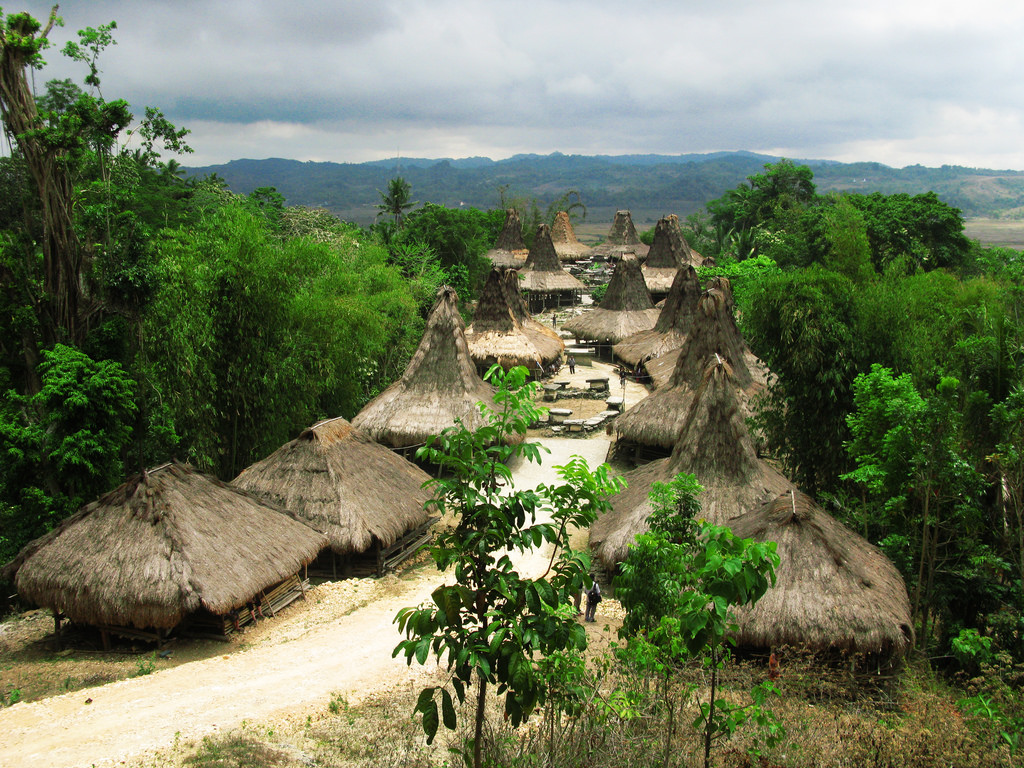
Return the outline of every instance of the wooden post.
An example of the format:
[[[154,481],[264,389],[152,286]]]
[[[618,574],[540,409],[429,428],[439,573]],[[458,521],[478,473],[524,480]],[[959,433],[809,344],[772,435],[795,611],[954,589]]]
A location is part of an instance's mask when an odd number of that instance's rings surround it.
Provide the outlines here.
[[[61,623],[62,615],[59,611],[54,611],[55,633],[55,650],[59,651],[63,650],[62,645],[62,627]]]

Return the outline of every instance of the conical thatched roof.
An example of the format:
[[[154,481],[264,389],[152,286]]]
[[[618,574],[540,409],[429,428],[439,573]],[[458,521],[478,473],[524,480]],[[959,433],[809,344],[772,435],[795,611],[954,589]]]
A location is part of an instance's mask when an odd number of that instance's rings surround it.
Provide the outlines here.
[[[553,244],[549,227],[545,224],[540,224],[536,234],[525,265],[521,271],[521,289],[542,293],[570,291],[582,291],[584,286],[576,277],[563,270]]]
[[[405,533],[425,523],[429,517],[423,506],[431,495],[422,485],[431,478],[423,470],[354,428],[341,417],[316,423],[266,458],[248,467],[233,481],[234,485],[289,511],[312,528],[327,536],[331,547],[338,554],[360,553],[369,549],[375,540],[386,549]]]
[[[450,286],[442,286],[428,320],[422,340],[401,378],[365,406],[352,421],[353,426],[366,432],[376,441],[395,448],[407,448],[423,444],[430,436],[438,434],[459,420],[469,429],[476,429],[487,424],[477,405],[481,401],[494,409],[493,388],[479,377],[468,350],[463,321],[457,307],[457,295]]]
[[[564,346],[562,340],[537,331],[528,332],[517,318],[511,302],[522,303],[520,295],[510,301],[505,270],[496,268],[491,271],[478,301],[472,325],[466,330],[466,338],[471,356],[479,368],[488,368],[497,362],[506,370],[521,364],[532,371],[539,366],[545,368],[561,356]]]
[[[656,295],[664,295],[670,290],[676,274],[680,268],[689,264],[689,252],[678,224],[678,218],[674,216],[659,219],[655,228],[654,240],[642,269],[643,277],[650,292]]]
[[[677,272],[665,303],[653,328],[626,338],[613,347],[613,355],[632,367],[641,361],[656,358],[672,350],[681,347],[689,332],[698,299],[701,294],[701,287],[695,270],[691,267],[683,267]]]
[[[220,616],[247,603],[261,591],[296,573],[329,543],[322,534],[248,494],[182,464],[172,463],[139,475],[86,506],[49,533],[28,544],[5,570],[23,597],[81,623],[163,629],[174,627],[187,615],[203,609]]]
[[[615,218],[605,241],[593,248],[593,255],[603,257],[607,259],[615,259],[627,252],[635,253],[640,260],[648,255],[649,247],[640,241],[628,210],[620,210],[615,213]]]
[[[612,510],[604,514],[591,528],[590,543],[606,567],[610,569],[623,560],[636,535],[648,531],[647,520],[652,510],[648,495],[653,481],[666,482],[680,472],[693,473],[704,488],[700,497],[702,517],[713,523],[728,525],[733,518],[757,508],[767,500],[792,487],[788,480],[757,457],[736,396],[736,389],[728,364],[719,357],[713,357],[705,369],[702,383],[689,406],[683,427],[671,456],[648,463],[626,474],[627,488],[612,498]]]
[[[897,569],[880,550],[826,513],[811,498],[797,491],[788,491],[729,524],[736,537],[775,542],[780,560],[776,583],[755,605],[734,611],[739,630],[733,635],[741,646],[763,648],[790,644],[819,651],[830,649],[876,654],[889,658],[900,657],[913,645],[913,625],[906,587]]]
[[[485,253],[485,257],[489,258],[496,266],[521,267],[525,261],[528,251],[522,237],[522,225],[517,211],[513,208],[507,208],[503,228],[495,242],[494,248]]]
[[[619,260],[600,306],[575,317],[563,325],[563,329],[573,333],[576,338],[612,344],[636,333],[652,328],[660,313],[654,307],[643,279],[637,259],[630,253]]]
[[[716,355],[729,367],[729,380],[744,392],[739,396],[745,416],[750,414],[747,408],[748,394],[753,382],[744,357],[743,339],[729,309],[728,295],[717,289],[710,289],[701,294],[689,334],[680,350],[672,376],[666,386],[657,389],[615,420],[615,429],[620,440],[670,449],[674,446],[681,430],[694,395],[704,379],[704,370],[709,360]]]
[[[511,309],[515,318],[530,338],[540,335],[555,341],[558,345],[559,355],[564,349],[564,342],[554,329],[533,319],[529,311],[520,289],[521,283],[519,273],[513,270],[507,270],[504,275],[503,286],[507,302]],[[534,340],[538,343],[543,343],[543,340]]]
[[[551,237],[556,253],[561,261],[575,261],[587,257],[592,249],[579,241],[576,236],[570,220],[569,215],[566,211],[558,211],[554,223],[551,229]]]
[[[715,341],[704,339],[706,350],[697,360],[703,359],[707,352],[717,351],[725,355],[736,367],[736,377],[744,393],[745,404],[766,388],[768,369],[749,349],[744,342],[734,319],[735,302],[729,280],[722,277],[715,277],[709,283],[704,293],[720,295],[721,299],[718,306],[719,320]],[[679,367],[679,361],[685,350],[686,344],[678,349],[669,351],[644,365],[656,390],[672,386],[677,379],[676,372]]]

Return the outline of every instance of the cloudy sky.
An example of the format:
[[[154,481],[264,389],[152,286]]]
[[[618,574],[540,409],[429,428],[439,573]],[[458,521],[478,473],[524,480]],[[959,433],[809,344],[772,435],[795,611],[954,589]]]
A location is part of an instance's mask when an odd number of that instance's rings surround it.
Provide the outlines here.
[[[304,160],[358,162],[396,157],[505,157],[524,152],[577,154],[682,153],[742,149],[794,157],[876,161],[895,166],[952,164],[1024,170],[1024,4],[1018,0],[633,0],[519,0],[515,2],[472,0],[66,0],[59,9],[67,25],[51,34],[50,66],[35,80],[39,88],[49,78],[84,75],[61,60],[58,48],[79,29],[117,20],[116,44],[100,60],[105,98],[126,97],[139,113],[146,104],[161,107],[172,122],[190,128],[194,155],[182,159],[186,165],[203,165],[243,158],[283,157]],[[3,10],[47,15],[51,3],[7,0]]]

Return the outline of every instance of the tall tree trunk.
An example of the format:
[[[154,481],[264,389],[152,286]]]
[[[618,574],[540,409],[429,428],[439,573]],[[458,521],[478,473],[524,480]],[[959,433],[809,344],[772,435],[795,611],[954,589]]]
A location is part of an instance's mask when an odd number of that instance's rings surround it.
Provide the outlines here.
[[[34,36],[27,24],[9,34],[3,30],[0,42],[0,114],[17,143],[37,189],[42,209],[43,231],[42,239],[44,288],[47,298],[46,312],[40,319],[45,342],[66,341],[77,345],[84,336],[82,274],[83,263],[82,252],[74,230],[72,214],[72,183],[63,153],[59,148],[49,146],[34,132],[43,127],[27,75],[35,55],[57,19],[55,6],[45,28]],[[13,35],[19,39],[7,39]]]

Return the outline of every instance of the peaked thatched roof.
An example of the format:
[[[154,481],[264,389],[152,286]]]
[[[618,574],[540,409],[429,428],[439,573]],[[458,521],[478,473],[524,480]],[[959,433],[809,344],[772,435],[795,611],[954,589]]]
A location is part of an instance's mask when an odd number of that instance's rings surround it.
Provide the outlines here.
[[[517,211],[513,208],[507,208],[503,228],[495,242],[494,247],[484,254],[497,266],[515,267],[522,266],[527,255],[528,251],[522,237],[522,225]]]
[[[407,532],[425,523],[429,517],[423,506],[431,496],[422,486],[431,478],[423,470],[372,439],[341,417],[317,423],[264,459],[247,468],[233,481],[234,485],[289,511],[306,524],[328,537],[332,549],[339,554],[365,552],[376,541],[386,548]]]
[[[740,408],[728,364],[720,358],[712,357],[704,371],[703,380],[689,406],[683,427],[671,456],[648,463],[626,474],[627,488],[612,498],[612,510],[604,514],[591,528],[590,543],[605,566],[610,569],[623,560],[636,535],[648,531],[647,520],[652,510],[648,495],[653,481],[666,482],[680,472],[693,473],[704,488],[700,497],[702,517],[716,524],[729,524],[732,519],[758,507],[767,500],[792,487],[788,480],[757,457]]]
[[[672,215],[661,219],[656,224],[653,242],[642,270],[644,279],[650,292],[659,295],[667,293],[670,289],[678,270],[684,266],[691,265],[689,250],[678,223],[678,217]]]
[[[551,230],[551,237],[556,253],[561,261],[576,261],[589,255],[592,249],[579,241],[576,236],[570,220],[569,215],[566,211],[558,211]]]
[[[701,292],[700,282],[694,267],[684,267],[677,271],[664,305],[653,328],[626,338],[613,347],[614,356],[632,367],[641,361],[656,358],[671,350],[681,347],[690,329],[697,302]]]
[[[736,378],[743,390],[745,407],[754,396],[766,388],[768,369],[747,347],[734,320],[735,302],[729,280],[722,277],[715,277],[709,283],[704,293],[719,296],[716,335],[714,339],[703,339],[704,348],[697,360],[701,360],[708,353],[716,351],[726,356],[736,369]],[[679,368],[679,362],[686,348],[685,344],[680,349],[670,351],[648,362],[645,367],[652,380],[655,390],[672,386],[678,381],[677,369],[681,376],[687,369],[693,370],[693,363],[683,363],[683,369]],[[699,324],[695,316],[694,325]]]
[[[674,446],[686,418],[690,402],[703,381],[706,364],[715,356],[729,367],[729,379],[740,391],[738,395],[744,415],[750,415],[748,403],[755,390],[754,381],[747,366],[742,338],[729,308],[729,296],[720,289],[710,289],[701,294],[690,331],[678,355],[668,354],[654,362],[659,362],[670,355],[677,358],[673,373],[666,385],[657,389],[617,419],[615,425],[619,439],[642,445],[657,446],[668,449]]]
[[[507,270],[504,275],[503,285],[507,302],[512,310],[514,316],[528,336],[534,337],[538,335],[543,336],[555,341],[558,345],[559,355],[564,349],[564,342],[554,329],[535,320],[529,313],[527,305],[520,289],[521,285],[519,273],[513,270]]]
[[[797,491],[788,491],[729,523],[735,536],[775,542],[780,559],[776,583],[755,605],[734,611],[739,630],[733,635],[741,646],[764,648],[787,644],[817,650],[833,649],[899,658],[912,646],[914,633],[906,587],[897,569],[880,550],[826,513],[811,498]]]
[[[80,623],[162,629],[176,626],[186,615],[204,609],[220,616],[247,603],[261,591],[296,573],[329,543],[322,534],[250,495],[183,464],[172,463],[138,475],[88,505],[47,534],[28,544],[5,570],[22,596]]]
[[[493,388],[479,377],[469,353],[463,321],[457,307],[457,295],[450,286],[442,286],[429,316],[423,338],[401,378],[365,406],[352,421],[353,426],[366,432],[376,441],[395,448],[405,448],[423,444],[428,437],[439,433],[459,420],[469,429],[476,429],[487,424],[477,405],[481,401],[493,408]]]
[[[614,344],[631,335],[652,328],[660,313],[654,307],[640,271],[639,263],[633,254],[626,254],[617,264],[604,298],[598,308],[587,311],[565,323],[563,329],[572,333],[578,338],[609,344]]]
[[[509,285],[504,269],[494,268],[490,273],[478,301],[472,325],[465,331],[471,357],[478,366],[486,369],[497,362],[507,370],[520,364],[534,371],[539,366],[546,367],[561,356],[564,345],[562,340],[535,330],[529,333],[518,318],[512,303],[521,304],[522,300],[517,290],[515,298],[510,298]],[[525,313],[525,307],[519,307],[520,312]]]
[[[605,241],[593,248],[593,255],[603,257],[607,259],[615,259],[627,252],[634,252],[640,260],[648,255],[649,247],[640,241],[628,210],[620,210],[615,213],[615,218]]]
[[[553,244],[549,227],[543,223],[539,225],[525,265],[521,271],[522,280],[521,285],[522,289],[541,293],[571,291],[582,291],[584,286],[578,279],[563,270]]]

